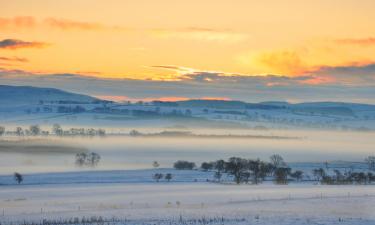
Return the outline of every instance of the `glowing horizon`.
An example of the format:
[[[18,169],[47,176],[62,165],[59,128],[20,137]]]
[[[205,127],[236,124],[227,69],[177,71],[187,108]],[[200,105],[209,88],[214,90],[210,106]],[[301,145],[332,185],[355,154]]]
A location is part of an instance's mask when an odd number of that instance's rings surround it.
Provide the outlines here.
[[[12,83],[10,75],[26,73],[32,76],[60,74],[73,74],[100,79],[127,79],[145,81],[184,82],[201,81],[208,87],[210,82],[220,82],[222,86],[230,87],[229,77],[256,79],[261,80],[265,91],[277,87],[317,86],[370,87],[375,86],[375,26],[374,2],[370,0],[346,0],[338,5],[334,2],[321,0],[311,1],[288,0],[283,2],[274,0],[258,1],[239,0],[235,1],[175,1],[171,0],[149,1],[145,0],[131,1],[121,1],[117,0],[101,1],[80,0],[76,1],[18,0],[0,0],[0,73],[7,76],[7,82]],[[115,93],[91,93],[97,95],[118,95]],[[192,97],[174,93],[167,96]],[[145,96],[156,99],[162,96]],[[210,96],[221,97],[220,93]]]

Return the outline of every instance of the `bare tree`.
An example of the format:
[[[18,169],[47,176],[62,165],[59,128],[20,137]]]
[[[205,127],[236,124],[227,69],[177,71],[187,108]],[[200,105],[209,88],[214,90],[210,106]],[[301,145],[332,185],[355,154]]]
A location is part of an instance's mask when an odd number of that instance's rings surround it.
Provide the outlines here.
[[[14,174],[14,178],[17,183],[19,184],[23,182],[23,176],[19,173],[15,172]]]
[[[40,125],[31,125],[30,128],[31,135],[36,136],[40,134],[41,130],[39,126]]]
[[[88,161],[89,166],[93,167],[97,166],[100,161],[101,157],[99,154],[93,152],[89,154]]]
[[[369,170],[375,171],[375,156],[368,156],[365,160],[366,164],[367,163]]]
[[[216,171],[214,175],[215,179],[217,179],[219,183],[220,182],[223,174],[222,174],[225,169],[226,162],[223,160],[222,159],[215,161],[213,164],[213,168],[217,170]]]
[[[301,181],[303,173],[303,171],[298,170],[290,174],[291,177],[298,181]]]
[[[63,130],[59,124],[54,124],[52,130],[53,128],[53,133],[54,133],[58,136],[62,136],[63,134]]]
[[[313,173],[317,181],[321,181],[323,178],[324,177],[326,176],[325,170],[322,168],[318,168],[320,169],[315,169],[314,168]]]
[[[160,173],[157,173],[153,175],[153,179],[157,181],[155,182],[159,182],[159,180],[163,178],[164,175]]]
[[[286,163],[285,163],[283,158],[279,155],[277,154],[275,154],[271,156],[270,159],[271,162],[275,168],[285,167],[286,165]]]
[[[220,182],[222,177],[222,172],[218,171],[216,171],[214,175],[214,178],[217,179],[218,182]]]
[[[76,165],[81,167],[84,166],[94,167],[98,165],[100,161],[101,157],[99,154],[93,152],[91,153],[77,153],[75,159],[76,159],[75,162]]]
[[[171,173],[167,173],[165,176],[165,178],[168,182],[172,179],[173,175]]]
[[[85,165],[87,157],[87,154],[85,153],[77,153],[75,159],[75,163],[76,165],[81,167]]]
[[[4,135],[5,131],[5,127],[1,126],[0,127],[0,136]]]
[[[231,157],[226,164],[225,171],[234,176],[234,181],[238,184],[240,184],[242,180],[243,176],[243,173],[246,172],[247,168],[247,160],[245,159],[240,158],[236,157]]]
[[[290,173],[291,169],[289,168],[284,167],[282,168],[277,168],[274,172],[275,183],[280,184],[287,184],[288,182],[288,176]]]
[[[16,130],[16,134],[17,136],[21,136],[24,135],[23,129],[21,127],[17,127]]]

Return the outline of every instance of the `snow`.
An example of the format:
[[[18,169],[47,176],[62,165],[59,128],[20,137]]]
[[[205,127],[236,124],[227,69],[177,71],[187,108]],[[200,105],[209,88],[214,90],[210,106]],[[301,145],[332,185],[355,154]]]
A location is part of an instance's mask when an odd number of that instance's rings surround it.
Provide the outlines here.
[[[267,182],[259,185],[243,185],[208,183],[202,180],[195,182],[191,180],[194,176],[203,178],[205,172],[191,171],[177,171],[165,169],[159,169],[164,172],[173,171],[178,182],[152,182],[149,176],[154,171],[150,170],[118,171],[108,172],[112,173],[112,177],[107,177],[115,180],[120,173],[129,178],[129,182],[119,183],[106,183],[101,172],[91,172],[91,178],[85,173],[37,174],[41,180],[65,180],[65,184],[56,182],[40,184],[36,181],[27,181],[27,179],[37,179],[36,175],[25,177],[25,184],[17,185],[12,184],[0,186],[0,215],[0,224],[16,224],[21,221],[40,221],[44,219],[67,219],[77,217],[101,216],[106,219],[115,217],[121,220],[117,224],[205,224],[195,221],[204,219],[212,222],[206,224],[278,224],[282,225],[291,224],[375,224],[375,189],[373,185],[343,185],[339,186],[317,185],[310,183],[294,183],[287,185],[275,185]],[[74,179],[94,179],[98,179],[94,182],[75,183]]]

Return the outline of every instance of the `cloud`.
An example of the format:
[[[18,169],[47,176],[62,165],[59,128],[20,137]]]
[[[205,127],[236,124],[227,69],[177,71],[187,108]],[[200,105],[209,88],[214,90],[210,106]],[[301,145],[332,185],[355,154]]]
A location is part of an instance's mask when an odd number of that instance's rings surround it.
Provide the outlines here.
[[[19,17],[7,18],[0,18],[0,29],[14,29],[25,28],[29,29],[34,28],[41,28],[45,27],[54,28],[61,30],[80,30],[84,31],[107,30],[116,30],[114,31],[123,30],[130,30],[124,27],[118,26],[113,26],[105,25],[100,23],[92,22],[86,22],[60,18],[49,17],[42,20],[38,20],[31,16],[17,16]]]
[[[0,61],[4,61],[15,62],[28,62],[28,59],[27,58],[19,57],[1,57],[0,55]]]
[[[59,29],[64,30],[72,30],[93,31],[99,30],[116,31],[128,31],[126,32],[133,30],[133,29],[121,26],[115,26],[109,25],[93,22],[86,22],[71,20],[70,19],[56,18],[51,17],[43,20],[44,24],[50,27]]]
[[[67,30],[72,30],[76,29],[81,30],[97,30],[105,28],[106,27],[98,23],[82,22],[65,19],[54,18],[50,17],[45,19],[44,22],[46,24],[49,26],[60,29]]]
[[[197,71],[192,74],[184,74],[191,79],[182,79],[178,81],[141,80],[129,79],[114,79],[85,76],[77,74],[38,74],[26,71],[18,70],[6,70],[0,68],[0,83],[11,85],[28,85],[42,87],[53,87],[70,91],[97,96],[125,96],[130,99],[163,99],[176,97],[194,99],[202,98],[206,96],[210,98],[227,98],[252,102],[256,102],[273,100],[282,101],[293,99],[295,101],[337,101],[356,102],[375,103],[373,96],[375,96],[375,80],[367,81],[364,77],[353,75],[343,79],[353,79],[353,77],[360,77],[365,80],[360,81],[358,80],[351,85],[347,85],[341,79],[333,83],[317,84],[311,84],[311,80],[329,76],[323,73],[324,69],[322,69],[321,74],[314,74],[296,77],[292,77],[271,75],[264,76],[250,75],[246,76],[240,75],[220,73]],[[332,70],[337,71],[333,68],[325,68],[325,72]],[[339,73],[333,77],[340,78]],[[206,78],[212,79],[208,82]],[[370,70],[370,67],[364,70]]]
[[[155,37],[162,38],[175,38],[182,39],[201,40],[205,41],[224,42],[239,42],[244,40],[248,38],[248,35],[241,33],[234,32],[230,30],[225,30],[208,28],[194,27],[186,27],[188,28],[170,29],[161,28],[157,29],[152,29],[151,32]]]
[[[357,45],[366,46],[375,45],[375,37],[370,37],[366,38],[362,38],[354,39],[355,38],[339,39],[335,40],[338,44],[353,45]]]
[[[5,39],[1,41],[0,42],[0,49],[9,49],[13,50],[23,48],[42,48],[48,45],[47,43],[39,42],[34,42],[24,41],[16,39]]]
[[[25,63],[29,61],[28,60],[27,58],[19,57],[8,57],[0,56],[0,66],[7,67],[9,68],[15,66],[15,64],[21,63]]]
[[[354,86],[362,85],[367,86],[375,86],[375,63],[362,64],[360,63],[355,63],[351,65],[333,67],[329,66],[325,66],[318,69],[313,74],[318,77],[334,80],[334,83],[338,83],[343,85]]]
[[[9,18],[0,18],[0,29],[9,28],[27,28],[34,27],[36,24],[36,20],[33,18],[35,17],[27,16],[17,16],[19,17]]]
[[[262,64],[266,65],[268,67],[276,70],[286,74],[290,73],[293,74],[301,74],[305,73],[306,67],[303,62],[300,56],[297,52],[293,51],[280,51],[282,52],[264,53],[265,54],[259,56],[258,61]]]

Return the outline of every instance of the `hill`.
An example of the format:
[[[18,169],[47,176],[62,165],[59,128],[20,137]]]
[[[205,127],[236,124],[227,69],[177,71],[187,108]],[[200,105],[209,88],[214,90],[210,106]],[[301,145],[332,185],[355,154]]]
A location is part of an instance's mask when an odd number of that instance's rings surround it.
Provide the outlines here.
[[[5,106],[3,105],[12,106],[28,104],[38,104],[42,102],[56,102],[60,101],[67,102],[72,102],[89,103],[99,101],[99,99],[86,95],[78,94],[60,90],[52,88],[45,88],[26,86],[16,86],[0,85],[0,105]]]

